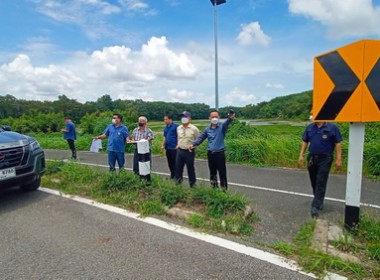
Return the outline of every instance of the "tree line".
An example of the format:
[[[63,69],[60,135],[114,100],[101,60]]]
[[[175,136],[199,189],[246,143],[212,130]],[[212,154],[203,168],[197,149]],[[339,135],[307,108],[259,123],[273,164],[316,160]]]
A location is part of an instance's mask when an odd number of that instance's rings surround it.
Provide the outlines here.
[[[208,118],[209,112],[212,108],[204,103],[194,103],[190,104],[177,102],[149,101],[144,101],[140,99],[134,100],[124,100],[120,99],[114,100],[108,95],[103,95],[95,101],[90,101],[81,103],[64,95],[60,95],[56,101],[42,101],[18,99],[10,94],[7,95],[0,95],[0,116],[1,124],[9,124],[15,126],[13,130],[20,131],[53,132],[58,131],[64,116],[70,117],[74,122],[87,127],[89,132],[96,130],[91,124],[91,120],[101,117],[105,118],[107,114],[114,112],[124,113],[126,122],[136,122],[138,116],[142,115],[146,116],[149,120],[162,120],[165,114],[171,114],[175,120],[178,120],[181,112],[185,110],[191,112],[193,119],[204,119]],[[250,119],[287,119],[304,120],[308,119],[311,102],[311,91],[304,92],[275,98],[269,101],[263,102],[256,104],[250,104],[243,107],[233,106],[227,106],[219,109],[221,116],[225,117],[232,108],[238,117]]]

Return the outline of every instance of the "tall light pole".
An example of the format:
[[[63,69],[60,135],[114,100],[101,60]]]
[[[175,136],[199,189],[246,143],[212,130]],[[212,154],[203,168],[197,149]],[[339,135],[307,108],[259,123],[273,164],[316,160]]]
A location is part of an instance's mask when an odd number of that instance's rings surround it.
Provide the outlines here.
[[[217,6],[226,2],[226,0],[210,0],[212,5],[214,6],[214,32],[215,52],[215,109],[217,110],[219,109],[219,105],[218,86],[218,53],[217,34]]]

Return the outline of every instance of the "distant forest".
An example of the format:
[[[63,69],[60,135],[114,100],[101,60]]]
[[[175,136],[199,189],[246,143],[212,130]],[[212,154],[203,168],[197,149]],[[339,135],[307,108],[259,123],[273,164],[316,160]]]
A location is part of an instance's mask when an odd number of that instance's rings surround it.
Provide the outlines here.
[[[0,95],[0,120],[12,119],[36,115],[42,115],[46,114],[53,115],[58,114],[64,116],[68,116],[75,122],[79,123],[84,116],[104,112],[128,112],[129,117],[135,117],[140,115],[144,115],[150,120],[162,120],[164,114],[168,113],[173,115],[174,119],[178,119],[179,114],[185,110],[191,112],[193,119],[207,119],[208,113],[212,108],[208,105],[201,103],[196,103],[190,104],[175,102],[166,102],[158,101],[152,102],[139,99],[135,100],[114,100],[108,95],[103,95],[94,102],[81,103],[64,95],[58,96],[58,100],[52,101],[39,101],[18,99],[11,95]],[[233,109],[239,118],[256,119],[265,119],[304,120],[308,119],[312,97],[312,91],[306,91],[300,93],[277,97],[269,101],[262,102],[257,104],[250,104],[243,107],[227,106],[220,109],[221,117],[226,116],[229,110]]]

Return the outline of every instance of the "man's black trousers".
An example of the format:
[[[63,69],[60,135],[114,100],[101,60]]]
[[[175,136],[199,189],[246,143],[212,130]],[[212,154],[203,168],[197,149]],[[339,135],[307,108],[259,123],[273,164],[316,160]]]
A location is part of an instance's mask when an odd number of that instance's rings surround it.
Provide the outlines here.
[[[195,150],[190,151],[186,149],[179,149],[177,150],[176,161],[176,165],[175,178],[177,182],[178,183],[182,183],[183,179],[183,175],[184,165],[186,164],[190,187],[194,186],[196,182],[196,178],[194,164],[195,154]]]
[[[207,155],[208,157],[208,163],[210,174],[210,181],[212,186],[216,188],[218,187],[217,173],[219,173],[220,184],[222,189],[227,189],[227,183],[226,162],[225,153],[223,149],[222,151],[208,151]]]
[[[176,149],[166,149],[166,155],[168,164],[170,171],[170,175],[171,179],[174,179],[175,177],[176,159],[176,155],[177,151]]]
[[[314,198],[312,202],[311,208],[315,208],[321,210],[323,206],[324,199],[326,191],[327,182],[333,159],[333,157],[331,154],[317,155],[313,155],[309,154],[307,158],[308,162],[308,167],[309,175],[313,191]]]
[[[67,139],[68,144],[70,149],[72,153],[72,158],[75,159],[77,158],[76,152],[75,143],[73,139]]]

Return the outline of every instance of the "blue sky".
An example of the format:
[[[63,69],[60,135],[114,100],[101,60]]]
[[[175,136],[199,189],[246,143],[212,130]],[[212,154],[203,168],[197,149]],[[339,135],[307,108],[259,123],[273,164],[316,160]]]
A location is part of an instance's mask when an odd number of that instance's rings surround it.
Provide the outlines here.
[[[149,101],[176,101],[188,103],[199,102],[214,106],[214,9],[209,0],[0,0],[0,95],[10,94],[20,99],[55,100],[62,94],[82,102],[94,100],[107,93],[114,99],[141,99]],[[313,57],[325,52],[362,39],[380,39],[380,0],[229,0],[218,7],[219,106],[254,104],[280,96],[312,89],[313,67]]]

